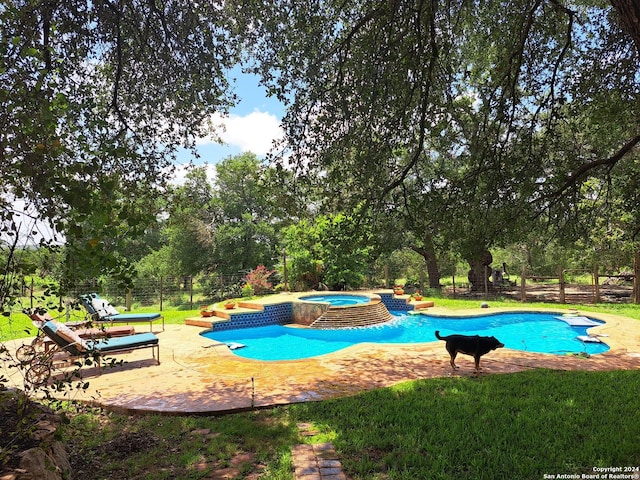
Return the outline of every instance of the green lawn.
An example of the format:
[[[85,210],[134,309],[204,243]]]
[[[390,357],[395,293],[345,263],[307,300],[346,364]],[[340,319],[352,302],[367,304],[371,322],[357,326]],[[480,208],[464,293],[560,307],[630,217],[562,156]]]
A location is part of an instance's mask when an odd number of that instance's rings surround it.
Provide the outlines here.
[[[11,316],[0,321],[0,341],[4,341],[36,335],[36,330],[28,316],[19,312],[13,312]],[[199,310],[163,310],[162,313],[165,318],[165,324],[182,324],[185,318],[199,315]],[[84,311],[78,310],[71,310],[69,318],[70,321],[84,320],[85,316]],[[157,307],[142,307],[131,311],[134,313],[157,312],[159,311]],[[63,315],[60,320],[67,321],[66,315]],[[51,312],[52,316],[57,317],[56,312]]]
[[[216,417],[162,417],[154,415],[130,417],[94,412],[72,417],[71,423],[65,427],[63,437],[73,452],[74,465],[85,480],[106,478],[183,479],[211,478],[212,472],[234,467],[234,476],[213,478],[255,478],[292,480],[290,449],[296,443],[334,442],[345,472],[352,480],[421,479],[542,479],[546,475],[591,474],[595,467],[640,466],[640,371],[594,372],[568,372],[537,370],[517,374],[481,376],[477,378],[447,378],[413,381],[347,398]],[[297,422],[311,422],[319,433],[314,437],[299,437],[296,426]]]
[[[594,305],[584,305],[528,302],[524,303],[509,299],[504,300],[487,300],[491,307],[534,308],[577,309],[584,311],[590,311],[608,313],[640,319],[640,305],[630,304],[617,304],[605,303]],[[35,329],[30,320],[24,313],[14,312],[11,316],[0,321],[0,341],[5,341],[35,335]],[[435,300],[436,306],[447,308],[454,311],[462,309],[477,308],[483,301],[479,299],[453,299],[440,296],[427,296],[424,300]],[[165,324],[182,324],[185,317],[199,316],[199,309],[190,310],[172,309],[164,309],[161,313],[165,316]],[[134,308],[132,313],[159,312],[159,305]],[[84,310],[71,310],[69,320],[80,320],[85,318]],[[61,318],[66,321],[66,315]]]

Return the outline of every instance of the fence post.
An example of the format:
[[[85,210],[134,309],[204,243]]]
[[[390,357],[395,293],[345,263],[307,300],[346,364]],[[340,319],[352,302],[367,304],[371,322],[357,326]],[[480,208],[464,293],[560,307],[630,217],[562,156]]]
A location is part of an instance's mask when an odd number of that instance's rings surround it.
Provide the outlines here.
[[[160,276],[160,311],[164,310],[163,309],[163,278],[164,277]]]
[[[558,272],[559,280],[559,303],[564,304],[565,302],[565,294],[564,275],[564,271],[562,267],[563,266],[559,266],[559,274]]]
[[[594,266],[593,276],[594,284],[594,303],[600,303],[600,299],[599,278],[599,267],[597,263]]]
[[[30,296],[29,294],[30,300],[30,308],[33,309],[34,299],[34,279],[32,275],[30,285]]]
[[[127,311],[131,311],[132,307],[132,291],[131,289],[127,289],[126,291],[125,298],[125,310]]]
[[[633,299],[634,303],[639,304],[640,302],[640,250],[636,250],[634,257],[634,267],[633,290]]]
[[[189,276],[189,283],[190,301],[190,309],[193,309],[193,276]]]
[[[456,297],[456,288],[455,277],[456,267],[455,265],[453,266],[452,275],[453,294],[453,298],[455,299]]]
[[[521,282],[521,302],[524,303],[527,301],[526,286],[527,269],[526,265],[523,265],[522,269]]]

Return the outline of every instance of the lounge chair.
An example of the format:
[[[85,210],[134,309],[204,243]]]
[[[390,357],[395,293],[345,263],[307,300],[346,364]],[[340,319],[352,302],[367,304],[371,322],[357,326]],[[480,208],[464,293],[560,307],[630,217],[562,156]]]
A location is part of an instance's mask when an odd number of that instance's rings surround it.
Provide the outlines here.
[[[82,322],[78,323],[75,322],[63,324],[69,327],[82,339],[89,339],[108,338],[126,336],[135,334],[135,329],[131,326],[116,326],[96,328],[88,325],[89,322]],[[56,320],[47,312],[40,313],[36,312],[29,314],[32,321],[35,326],[40,329],[47,321]],[[46,353],[55,343],[50,339],[44,338],[44,347]]]
[[[162,320],[162,329],[164,332],[164,318],[162,314],[158,313],[121,313],[110,304],[107,300],[100,298],[97,293],[86,294],[79,297],[81,305],[83,306],[92,320],[97,323],[109,323],[112,325],[116,323],[124,323],[126,324],[144,322],[149,322],[150,326],[150,331],[153,331],[153,322],[157,320]]]
[[[74,331],[65,325],[54,320],[49,320],[40,326],[41,331],[56,344],[60,351],[64,351],[73,359],[81,358],[94,352],[101,356],[125,353],[144,348],[151,348],[153,357],[160,365],[159,350],[159,340],[157,336],[152,333],[144,333],[118,337],[86,340],[82,338]],[[101,367],[100,362],[97,362],[100,370]],[[53,354],[48,356],[53,358]]]

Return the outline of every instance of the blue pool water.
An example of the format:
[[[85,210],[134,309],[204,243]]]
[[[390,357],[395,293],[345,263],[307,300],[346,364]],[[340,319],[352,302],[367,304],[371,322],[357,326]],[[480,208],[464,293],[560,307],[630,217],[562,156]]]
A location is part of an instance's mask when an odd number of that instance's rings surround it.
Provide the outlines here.
[[[351,295],[343,294],[341,295],[315,295],[300,297],[300,300],[322,302],[327,302],[334,306],[347,306],[351,305],[364,304],[369,302],[370,298],[366,296],[358,295]]]
[[[458,334],[494,336],[504,343],[506,348],[542,353],[563,354],[574,353],[598,354],[610,349],[605,343],[582,342],[576,338],[585,334],[588,327],[572,327],[552,314],[515,312],[488,315],[477,317],[441,317],[422,315],[410,315],[405,312],[390,312],[396,317],[393,321],[372,327],[332,330],[322,330],[290,327],[277,325],[230,330],[205,332],[204,336],[218,342],[242,344],[246,346],[232,351],[239,356],[266,361],[299,359],[323,355],[360,343],[370,342],[390,344],[436,342],[434,331],[439,330],[441,335]]]

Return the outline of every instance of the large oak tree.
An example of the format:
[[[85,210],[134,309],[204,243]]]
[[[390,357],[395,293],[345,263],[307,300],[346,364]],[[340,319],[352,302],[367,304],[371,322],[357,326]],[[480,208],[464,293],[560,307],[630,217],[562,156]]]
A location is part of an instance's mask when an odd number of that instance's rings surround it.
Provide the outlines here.
[[[388,196],[409,195],[413,209],[420,205],[436,222],[412,222],[455,244],[474,270],[482,268],[488,247],[528,233],[534,226],[547,225],[574,230],[576,206],[584,201],[582,184],[590,178],[602,179],[601,188],[611,188],[610,177],[627,173],[637,154],[636,147],[640,140],[637,6],[629,0],[608,3],[600,1],[519,0],[479,2],[403,1],[317,1],[309,4],[292,1],[250,1],[255,65],[275,94],[291,103],[284,121],[293,154],[286,159],[295,164],[301,180],[322,178],[329,186],[338,182],[346,173],[353,187],[340,192],[343,198],[388,204]],[[629,207],[640,212],[638,204]]]

